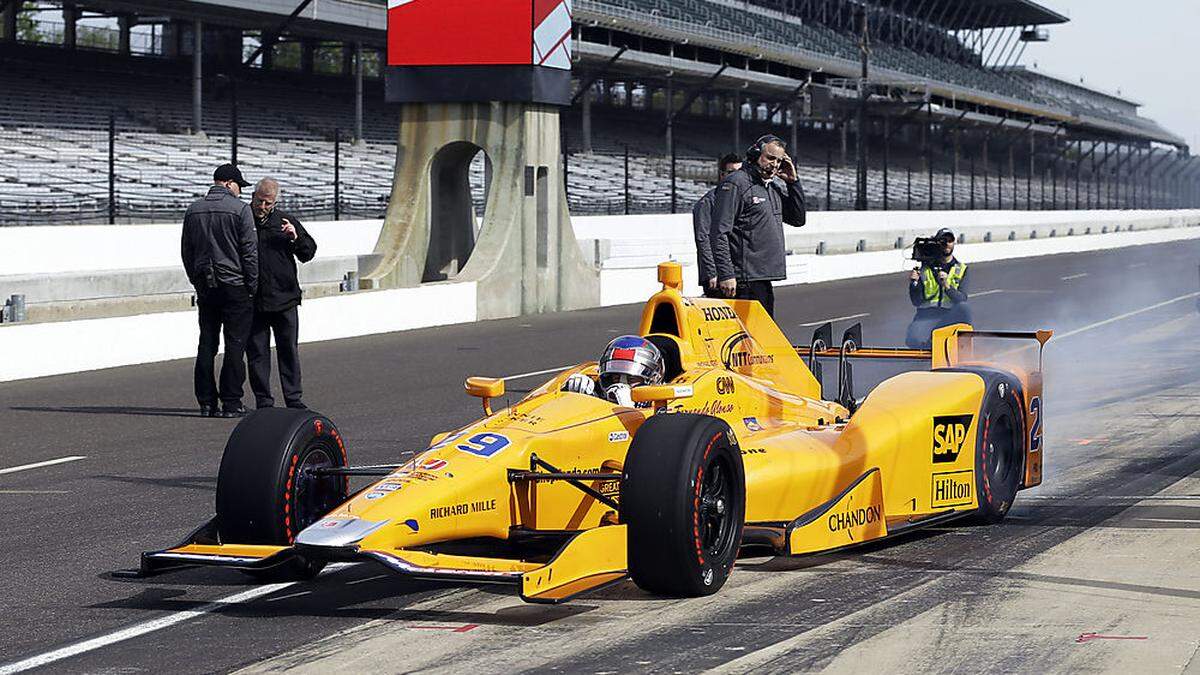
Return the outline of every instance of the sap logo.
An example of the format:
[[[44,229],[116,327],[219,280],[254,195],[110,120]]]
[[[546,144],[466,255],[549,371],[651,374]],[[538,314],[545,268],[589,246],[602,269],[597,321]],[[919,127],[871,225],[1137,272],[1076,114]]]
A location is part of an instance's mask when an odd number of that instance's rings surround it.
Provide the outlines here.
[[[954,462],[958,457],[964,445],[973,417],[972,415],[957,415],[955,416],[938,416],[933,418],[932,462],[937,463],[945,463]]]
[[[734,310],[728,307],[704,307],[702,311],[706,321],[711,322],[730,320],[737,320],[737,316]]]
[[[716,389],[718,394],[725,395],[734,393],[735,386],[733,377],[718,377],[716,381]]]

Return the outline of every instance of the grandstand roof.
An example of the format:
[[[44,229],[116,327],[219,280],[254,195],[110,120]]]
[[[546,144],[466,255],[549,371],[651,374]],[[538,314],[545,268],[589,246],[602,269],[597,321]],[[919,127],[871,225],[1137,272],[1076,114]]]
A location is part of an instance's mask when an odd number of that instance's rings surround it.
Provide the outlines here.
[[[937,24],[952,30],[975,29],[1058,24],[1067,23],[1069,18],[1030,0],[899,0],[889,6],[904,14],[912,16],[920,15]]]

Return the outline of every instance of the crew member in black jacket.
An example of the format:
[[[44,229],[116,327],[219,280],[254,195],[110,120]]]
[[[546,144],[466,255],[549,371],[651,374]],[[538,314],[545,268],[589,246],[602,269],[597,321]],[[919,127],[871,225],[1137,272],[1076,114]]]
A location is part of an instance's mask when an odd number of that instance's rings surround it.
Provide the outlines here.
[[[300,364],[298,350],[298,307],[301,303],[301,291],[297,276],[296,261],[309,262],[315,255],[318,246],[296,217],[275,208],[280,192],[278,181],[265,177],[257,185],[250,203],[257,229],[259,257],[259,291],[256,298],[253,325],[247,350],[251,385],[258,408],[275,406],[270,386],[271,368],[270,351],[272,331],[274,333],[282,392],[287,408],[303,408]]]
[[[214,183],[205,197],[192,204],[184,217],[181,240],[181,258],[188,278],[196,291],[200,334],[194,370],[194,385],[201,415],[207,417],[238,417],[246,412],[241,400],[246,374],[243,360],[253,314],[253,299],[258,289],[259,268],[254,220],[250,207],[240,200],[241,188],[250,186],[236,166],[227,163],[214,171]],[[214,361],[223,331],[225,342],[225,354],[221,369],[219,391],[214,378]]]

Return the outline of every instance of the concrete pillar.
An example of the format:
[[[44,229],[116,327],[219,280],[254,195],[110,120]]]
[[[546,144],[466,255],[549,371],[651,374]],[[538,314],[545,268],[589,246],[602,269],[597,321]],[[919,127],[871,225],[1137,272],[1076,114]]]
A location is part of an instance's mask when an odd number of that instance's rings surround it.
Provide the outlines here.
[[[667,124],[665,139],[665,146],[664,150],[669,156],[673,146],[673,125],[671,122],[672,114],[674,110],[674,90],[672,81],[668,78],[667,86],[664,90],[664,119]]]
[[[592,152],[592,91],[587,91],[582,94],[581,99],[581,109],[582,127],[581,131],[582,145],[582,151],[586,153]]]
[[[551,106],[505,102],[486,103],[404,104],[400,109],[397,163],[389,207],[376,245],[377,263],[362,279],[362,289],[408,287],[435,280],[439,266],[450,256],[459,263],[455,282],[472,282],[478,320],[595,306],[599,301],[599,272],[584,261],[570,221],[562,167],[559,110]],[[491,158],[493,178],[488,210],[472,246],[447,252],[445,245],[456,243],[448,236],[457,229],[465,231],[466,209],[460,209],[463,194],[469,204],[468,164],[479,148]]]
[[[192,100],[192,132],[196,134],[203,134],[202,116],[203,108],[202,100],[203,82],[203,23],[199,20],[194,20],[193,25]]]
[[[71,2],[64,2],[62,6],[62,10],[64,25],[64,34],[63,43],[65,48],[70,49],[76,48],[77,44],[77,24],[80,13],[76,5]]]
[[[354,73],[354,63],[356,51],[354,44],[350,43],[342,43],[341,75],[346,76],[352,76]]]
[[[119,40],[118,51],[121,55],[129,55],[131,51],[131,29],[134,24],[134,17],[127,15],[120,15],[118,19]]]
[[[18,7],[20,3],[16,2],[9,2],[4,4],[3,8],[0,12],[0,37],[5,41],[15,41],[17,36],[17,29]]]
[[[355,88],[355,139],[360,142],[364,137],[363,125],[364,113],[364,90],[363,81],[364,75],[363,52],[361,43],[353,43],[354,52],[353,56],[354,66]]]
[[[309,39],[304,39],[300,41],[301,51],[301,70],[303,73],[310,74],[314,72],[314,57],[315,45],[313,41]]]
[[[260,57],[261,61],[261,68],[265,71],[273,68],[274,45],[269,47],[265,47],[262,52]],[[260,34],[260,40],[266,40],[267,36],[264,34]]]
[[[744,146],[742,142],[741,133],[741,104],[742,104],[740,92],[735,92],[732,97],[731,104],[733,123],[733,147],[739,152]]]

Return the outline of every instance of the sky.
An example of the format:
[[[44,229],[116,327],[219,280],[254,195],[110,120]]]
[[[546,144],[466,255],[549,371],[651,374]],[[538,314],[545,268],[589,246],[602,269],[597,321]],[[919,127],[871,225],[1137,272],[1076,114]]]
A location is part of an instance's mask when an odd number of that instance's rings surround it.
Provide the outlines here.
[[[1143,104],[1139,114],[1155,120],[1171,131],[1187,139],[1193,153],[1200,152],[1200,98],[1196,89],[1200,82],[1200,54],[1197,49],[1196,31],[1200,28],[1200,0],[1036,0],[1041,4],[1071,18],[1068,24],[1048,27],[1051,37],[1048,43],[1029,45],[1022,59],[1023,65],[1032,66],[1035,62],[1041,71],[1078,82],[1082,76],[1086,85],[1115,92]]]

